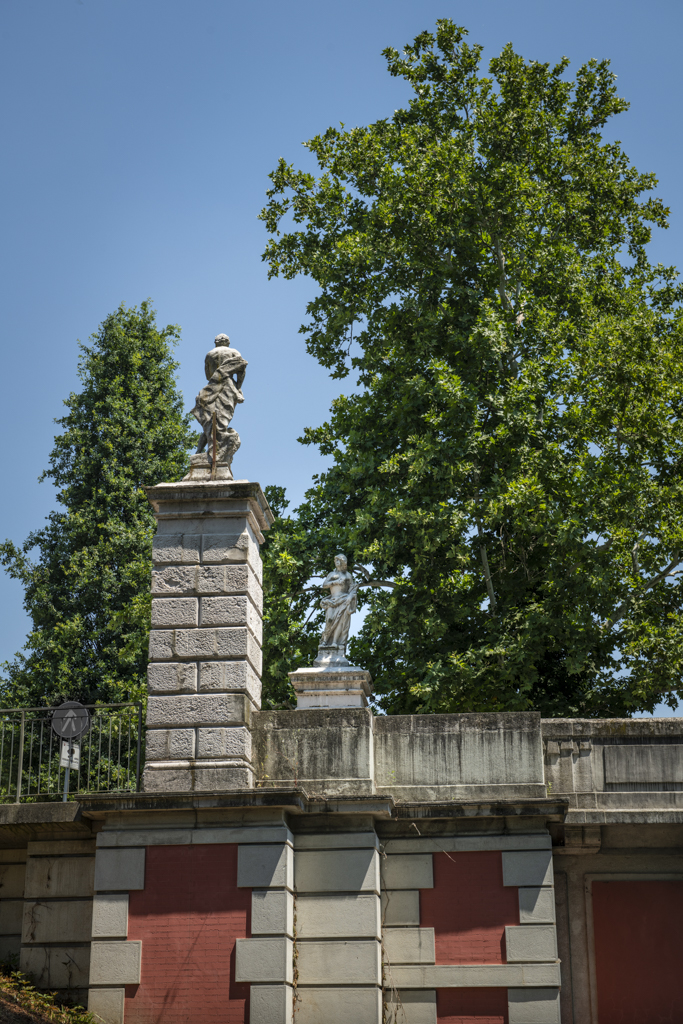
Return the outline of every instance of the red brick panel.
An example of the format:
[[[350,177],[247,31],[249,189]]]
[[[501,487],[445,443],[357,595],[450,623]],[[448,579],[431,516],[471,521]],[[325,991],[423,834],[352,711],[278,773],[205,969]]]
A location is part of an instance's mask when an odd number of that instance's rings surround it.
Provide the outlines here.
[[[683,947],[683,881],[594,881],[592,887],[598,1008],[600,1024],[676,1024],[683,1021],[683,972],[681,958]]]
[[[436,964],[501,964],[506,962],[504,931],[505,925],[519,925],[518,888],[503,886],[502,857],[499,850],[450,854],[438,853],[433,855],[434,875],[434,888],[420,890],[420,922],[422,927],[433,927],[435,931]]]
[[[125,1024],[247,1024],[249,986],[234,983],[235,938],[248,937],[250,925],[251,889],[237,889],[237,844],[232,844],[147,847],[146,856],[146,889],[130,893],[128,939],[142,939],[142,968],[140,986],[126,986]]]
[[[507,988],[481,988],[459,989],[437,989],[437,1021],[441,1024],[508,1024],[508,1011]]]

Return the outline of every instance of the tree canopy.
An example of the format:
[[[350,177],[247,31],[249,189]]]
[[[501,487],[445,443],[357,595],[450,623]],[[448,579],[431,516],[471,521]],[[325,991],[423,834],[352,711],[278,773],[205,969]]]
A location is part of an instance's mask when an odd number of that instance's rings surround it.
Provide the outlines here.
[[[0,560],[11,576],[21,581],[25,589],[25,607],[33,622],[24,650],[6,668],[1,692],[4,705],[44,706],[75,698],[84,702],[136,700],[144,695],[150,611],[151,546],[156,523],[144,486],[181,478],[188,462],[188,447],[196,436],[183,412],[182,399],[177,388],[172,350],[180,330],[174,326],[158,329],[150,302],[143,302],[138,309],[121,306],[104,320],[89,346],[81,346],[78,372],[84,388],[66,399],[67,414],[57,421],[64,430],[55,439],[48,470],[42,476],[53,481],[61,508],[51,513],[44,528],[33,532],[19,548],[10,541],[0,544]]]
[[[395,589],[365,591],[365,624],[349,646],[354,661],[372,672],[382,708],[397,713],[539,709],[546,716],[628,715],[680,694],[683,647],[680,576],[683,547],[683,341],[676,271],[648,262],[652,227],[666,228],[668,210],[652,193],[657,179],[634,168],[621,147],[602,135],[609,120],[626,109],[608,62],[591,60],[570,77],[567,58],[554,66],[524,59],[508,44],[482,74],[481,47],[467,44],[465,30],[444,19],[403,50],[384,50],[389,72],[413,87],[409,105],[366,127],[329,129],[306,143],[318,173],[279,161],[262,217],[271,236],[264,255],[271,276],[308,275],[319,286],[302,329],[309,352],[338,379],[352,373],[350,391],[334,401],[327,423],[307,430],[303,439],[331,460],[294,516],[281,515],[267,546],[266,693],[280,700],[286,692],[285,652],[293,650],[288,668],[309,658],[316,639],[308,615],[307,579],[327,572],[336,546],[397,584]]]

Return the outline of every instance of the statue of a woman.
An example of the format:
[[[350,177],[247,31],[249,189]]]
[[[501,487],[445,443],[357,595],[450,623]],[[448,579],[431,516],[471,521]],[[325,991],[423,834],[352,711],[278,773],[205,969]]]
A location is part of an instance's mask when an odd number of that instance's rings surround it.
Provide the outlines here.
[[[205,357],[205,372],[208,382],[198,395],[192,413],[203,428],[196,454],[192,456],[190,472],[185,479],[202,478],[210,473],[212,478],[216,478],[217,468],[219,478],[232,479],[231,465],[233,457],[240,446],[239,434],[230,425],[236,406],[245,400],[241,390],[248,364],[236,349],[231,348],[228,336],[220,333],[215,339],[215,346]]]
[[[246,372],[247,363],[238,351],[230,347],[230,340],[226,334],[216,336],[215,346],[205,357],[205,372],[208,383],[198,394],[192,412],[201,425],[203,432],[197,451],[201,452],[207,447],[213,459],[212,449],[214,425],[216,436],[216,462],[224,461],[222,457],[232,446],[229,435],[234,432],[230,426],[236,404],[242,403],[244,399],[241,388]]]
[[[347,570],[347,560],[345,555],[339,553],[335,558],[335,570],[329,573],[321,586],[330,591],[330,596],[321,599],[321,606],[325,611],[325,624],[315,664],[325,661],[339,661],[346,664],[345,652],[350,628],[351,615],[358,609],[356,597],[359,584]]]

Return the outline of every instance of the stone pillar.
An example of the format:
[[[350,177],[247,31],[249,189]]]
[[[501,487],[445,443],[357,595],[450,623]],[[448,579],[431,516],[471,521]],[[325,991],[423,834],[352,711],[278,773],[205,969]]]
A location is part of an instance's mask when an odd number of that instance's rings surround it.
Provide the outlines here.
[[[149,651],[146,751],[143,787],[147,791],[229,790],[253,787],[250,714],[261,707],[262,566],[258,547],[274,519],[259,484],[242,481],[189,481],[165,483],[146,489],[158,522],[153,551],[152,600],[152,627]]]

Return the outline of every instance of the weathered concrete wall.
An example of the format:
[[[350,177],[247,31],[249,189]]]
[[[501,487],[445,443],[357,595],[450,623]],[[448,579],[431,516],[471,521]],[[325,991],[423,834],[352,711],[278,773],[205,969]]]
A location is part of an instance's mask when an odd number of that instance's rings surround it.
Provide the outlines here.
[[[287,712],[262,711],[253,715],[252,724],[254,767],[257,786],[290,788],[300,784],[309,794],[326,797],[349,794],[366,795],[373,793],[373,728],[376,720],[369,710],[342,709]]]
[[[400,801],[538,799],[545,797],[540,715],[534,714],[404,716],[376,717],[368,710],[259,712],[252,717],[255,771],[259,785],[288,787],[297,782],[313,796],[384,794]]]
[[[374,718],[374,759],[376,792],[388,792],[398,800],[422,801],[459,799],[463,800],[540,798],[546,796],[543,773],[540,715],[530,714],[512,714],[388,716]]]
[[[569,799],[568,825],[600,825],[612,822],[649,823],[683,822],[683,719],[544,720],[542,727],[545,755],[546,782],[549,794]]]

